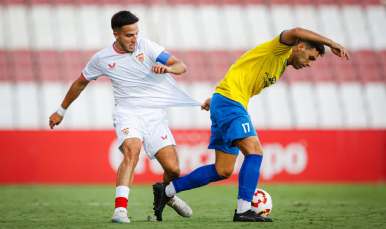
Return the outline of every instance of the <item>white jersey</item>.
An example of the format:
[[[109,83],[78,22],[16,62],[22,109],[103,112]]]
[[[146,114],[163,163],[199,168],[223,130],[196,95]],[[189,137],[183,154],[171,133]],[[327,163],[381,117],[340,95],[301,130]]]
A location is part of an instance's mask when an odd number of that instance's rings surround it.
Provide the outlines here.
[[[199,106],[201,103],[193,99],[184,92],[169,74],[156,74],[151,71],[153,66],[157,64],[156,60],[160,53],[164,51],[164,47],[157,44],[146,39],[138,39],[133,53],[123,52],[116,49],[113,44],[95,54],[88,63],[82,72],[82,77],[87,81],[95,80],[100,76],[105,76],[109,77],[112,83],[114,93],[115,103],[119,106],[126,108],[158,108],[176,106]]]

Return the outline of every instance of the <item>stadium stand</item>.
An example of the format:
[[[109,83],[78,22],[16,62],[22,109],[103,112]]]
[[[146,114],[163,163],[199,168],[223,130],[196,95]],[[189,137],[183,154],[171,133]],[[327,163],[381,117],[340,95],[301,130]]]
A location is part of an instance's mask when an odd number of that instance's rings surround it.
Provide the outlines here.
[[[226,46],[224,42],[228,43],[229,38],[225,36],[225,32],[222,28],[223,23],[222,22],[221,12],[220,8],[213,5],[205,6],[201,5],[198,7],[199,11],[199,24],[202,30],[198,32],[202,34],[202,38],[201,42],[203,50],[222,50],[226,48]]]
[[[207,68],[211,74],[209,79],[214,82],[220,82],[221,80],[226,74],[229,68],[233,63],[230,59],[228,52],[224,51],[211,51],[207,53],[206,63],[207,67]]]
[[[290,84],[290,96],[292,103],[292,110],[294,114],[294,127],[298,129],[318,129],[318,114],[316,108],[315,97],[313,91],[313,86],[311,82],[303,82],[299,83]]]
[[[269,12],[267,7],[263,5],[249,5],[245,9],[247,17],[246,18],[248,25],[249,23],[249,27],[247,30],[250,41],[251,47],[253,47],[271,39],[272,39],[272,37],[276,35],[271,30],[270,22],[269,17]]]
[[[365,100],[370,117],[370,122],[369,124],[370,128],[378,129],[382,129],[386,128],[386,105],[385,107],[386,101],[386,88],[385,84],[377,83],[369,83],[365,85]]]
[[[367,36],[366,24],[366,20],[364,20],[364,13],[360,5],[355,5],[349,4],[347,5],[343,5],[341,9],[343,18],[343,24],[346,31],[348,41],[350,50],[354,51],[358,50],[369,49],[371,48],[371,44],[369,36]],[[346,2],[347,3],[353,3],[351,2]]]
[[[335,61],[331,61],[331,65],[335,67],[336,77],[339,83],[354,82],[359,81],[357,73],[357,66],[353,63],[355,60],[355,55],[353,52],[350,56],[352,60],[352,61],[341,60]]]
[[[382,78],[378,64],[376,60],[376,56],[372,50],[365,50],[361,51],[357,51],[355,57],[356,57],[356,61],[359,71],[359,76],[360,76],[363,83],[370,82],[379,82],[383,79]]]
[[[327,51],[324,57],[318,57],[316,62],[313,63],[311,68],[310,69],[309,68],[310,72],[309,74],[311,79],[314,83],[327,82],[335,82],[336,80],[335,73],[334,69],[330,63],[331,62],[332,62],[333,55],[331,52]]]
[[[0,128],[3,129],[12,129],[13,127],[13,116],[12,105],[13,107],[12,98],[13,90],[12,84],[10,81],[10,76],[8,68],[7,57],[6,52],[2,50],[1,52],[0,50],[0,107],[3,107],[0,111]]]
[[[378,60],[378,65],[380,69],[382,77],[383,77],[383,80],[386,80],[386,50],[384,50],[380,52],[377,58]]]
[[[368,116],[366,112],[368,108],[365,105],[363,93],[363,88],[360,83],[354,82],[350,83],[347,83],[340,85],[340,91],[342,100],[343,116],[344,114],[343,125],[344,127],[350,129],[357,129],[366,128],[368,125]]]
[[[203,52],[199,51],[187,51],[184,56],[183,53],[179,59],[184,60],[186,60],[186,65],[189,70],[187,72],[187,76],[179,76],[179,78],[181,78],[186,77],[188,82],[189,81],[200,81],[198,82],[205,81],[209,81],[211,76],[211,73],[206,70],[205,60],[204,62],[205,55]]]
[[[294,19],[297,26],[313,31],[318,32],[320,32],[320,29],[318,25],[318,17],[314,16],[317,15],[317,11],[314,6],[308,3],[308,4],[301,5],[297,5],[294,7],[295,11],[295,17]]]
[[[386,7],[376,0],[277,0],[273,1],[257,0],[215,0],[209,1],[197,0],[169,1],[147,0],[54,0],[5,0],[0,3],[0,107],[0,129],[46,129],[49,115],[58,107],[72,82],[76,79],[93,54],[114,42],[110,25],[110,17],[120,9],[129,9],[139,16],[140,36],[159,43],[187,65],[189,71],[181,76],[173,76],[190,95],[202,102],[213,93],[217,84],[225,75],[230,66],[249,49],[276,36],[286,29],[300,27],[314,31],[331,38],[349,49],[352,61],[341,61],[327,49],[325,57],[319,57],[312,67],[297,71],[290,66],[277,84],[265,90],[258,96],[252,98],[248,109],[256,129],[386,129],[386,50]],[[114,107],[111,85],[107,77],[102,77],[91,83],[69,110],[60,129],[112,129],[111,114]],[[210,124],[209,112],[201,112],[199,108],[167,108],[171,128],[208,128]]]
[[[84,66],[81,60],[81,52],[68,50],[69,51],[66,51],[58,52],[59,65],[61,81],[64,82],[69,82],[73,81],[81,75],[81,71],[83,70]]]
[[[73,6],[69,5],[62,6],[53,8],[53,19],[56,25],[53,30],[54,35],[56,43],[56,47],[60,50],[64,51],[67,50],[78,50],[79,44],[77,34],[76,25],[75,10]]]
[[[249,43],[249,39],[247,31],[246,22],[247,18],[243,17],[243,9],[241,6],[233,5],[227,5],[223,7],[223,19],[222,19],[227,26],[224,28],[227,46],[228,44],[229,46],[228,50],[242,50],[247,49],[252,45]]]
[[[195,21],[197,10],[189,5],[177,5],[176,8],[176,15],[178,26],[180,29],[177,39],[178,47],[179,50],[200,50],[200,43],[199,36],[202,34],[198,30]]]
[[[322,4],[319,8],[319,23],[321,27],[320,33],[325,35],[325,36],[330,38],[336,42],[342,45],[348,49],[350,49],[349,43],[347,41],[346,35],[344,31],[345,31],[342,20],[342,14],[338,6],[329,4],[327,5]]]
[[[364,9],[366,13],[366,17],[365,21],[367,21],[368,31],[371,35],[372,41],[372,45],[375,50],[385,50],[386,48],[386,39],[384,39],[384,38],[386,34],[386,27],[384,26],[386,23],[386,11],[384,7],[385,6],[381,6],[367,5]]]
[[[267,109],[267,116],[268,118],[267,123],[267,127],[273,129],[291,129],[294,125],[293,121],[294,121],[293,113],[291,109],[293,106],[293,104],[290,104],[290,97],[288,87],[288,85],[284,83],[280,83],[280,80],[273,86],[268,88],[264,93],[267,101],[265,109]]]
[[[339,129],[343,127],[343,113],[341,107],[342,102],[341,101],[339,93],[339,89],[337,84],[332,82],[321,82],[315,85],[316,102],[318,112],[319,122],[319,128],[324,129]]]
[[[248,111],[251,117],[252,122],[255,128],[260,129],[267,129],[268,127],[267,123],[269,119],[268,113],[266,109],[265,110],[266,104],[266,94],[262,92],[259,96],[255,96],[251,98],[248,107]]]

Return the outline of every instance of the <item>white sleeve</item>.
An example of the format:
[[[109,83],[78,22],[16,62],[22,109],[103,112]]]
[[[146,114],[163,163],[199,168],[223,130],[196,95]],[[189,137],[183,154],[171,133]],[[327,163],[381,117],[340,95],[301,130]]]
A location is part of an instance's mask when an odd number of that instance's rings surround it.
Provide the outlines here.
[[[166,49],[164,47],[159,45],[156,43],[149,40],[145,39],[145,48],[147,52],[147,53],[152,61],[156,62],[157,57],[158,57],[160,53]]]
[[[103,75],[102,69],[100,63],[100,55],[97,54],[99,53],[96,53],[87,64],[85,68],[83,69],[82,74],[83,79],[84,79],[87,81],[96,80],[98,77]]]

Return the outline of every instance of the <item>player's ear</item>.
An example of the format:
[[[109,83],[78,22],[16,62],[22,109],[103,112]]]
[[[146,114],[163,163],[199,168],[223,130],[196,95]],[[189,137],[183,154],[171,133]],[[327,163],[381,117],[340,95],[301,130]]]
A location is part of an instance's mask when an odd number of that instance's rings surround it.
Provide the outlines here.
[[[119,38],[120,32],[122,30],[118,29],[114,29],[113,32],[114,37],[117,39]]]
[[[306,47],[304,43],[300,42],[298,45],[298,51],[301,52],[305,51]]]

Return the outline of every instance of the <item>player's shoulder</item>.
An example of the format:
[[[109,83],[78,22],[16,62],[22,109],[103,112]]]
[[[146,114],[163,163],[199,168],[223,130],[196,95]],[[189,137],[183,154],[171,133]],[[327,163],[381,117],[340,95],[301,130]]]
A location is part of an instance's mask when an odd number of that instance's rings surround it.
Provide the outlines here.
[[[116,57],[116,53],[120,51],[116,50],[115,51],[114,44],[111,44],[105,48],[95,53],[92,58],[96,61],[102,61],[100,60],[105,59],[114,58],[115,55]]]
[[[97,52],[93,55],[93,58],[95,58],[99,59],[103,57],[104,56],[108,55],[113,49],[112,45],[109,46]]]
[[[151,47],[150,48],[154,47],[154,45],[158,45],[158,44],[148,39],[144,38],[139,38],[137,42],[137,45],[142,48],[147,48]]]

